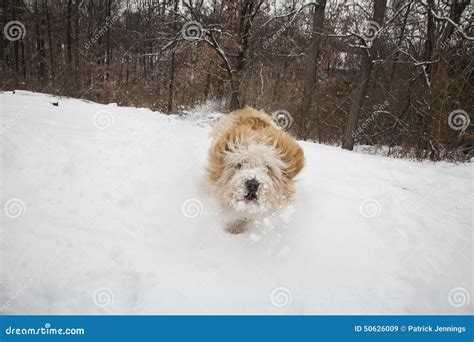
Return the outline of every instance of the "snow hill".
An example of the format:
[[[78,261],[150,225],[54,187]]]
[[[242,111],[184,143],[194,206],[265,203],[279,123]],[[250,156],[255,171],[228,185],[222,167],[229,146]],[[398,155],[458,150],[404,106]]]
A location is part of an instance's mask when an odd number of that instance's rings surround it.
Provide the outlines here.
[[[210,122],[220,114],[201,108],[181,116],[169,116],[141,108],[127,108],[22,91],[0,93],[1,111],[1,187],[0,311],[9,314],[473,314],[472,239],[473,164],[422,163],[351,152],[335,147],[302,142],[308,164],[299,177],[295,201],[283,214],[255,224],[246,234],[234,235],[224,232],[218,208],[203,182]]]

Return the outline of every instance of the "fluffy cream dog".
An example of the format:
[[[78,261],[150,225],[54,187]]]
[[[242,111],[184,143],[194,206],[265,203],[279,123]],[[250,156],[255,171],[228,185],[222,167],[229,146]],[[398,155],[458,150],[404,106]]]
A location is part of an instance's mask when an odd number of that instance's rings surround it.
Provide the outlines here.
[[[249,107],[245,107],[230,114],[222,116],[214,126],[211,135],[213,142],[209,151],[207,172],[209,180],[218,199],[224,208],[229,219],[228,230],[233,233],[241,233],[249,221],[265,217],[280,209],[292,200],[294,193],[294,177],[300,172],[304,165],[304,152],[294,139],[280,129],[267,114]]]

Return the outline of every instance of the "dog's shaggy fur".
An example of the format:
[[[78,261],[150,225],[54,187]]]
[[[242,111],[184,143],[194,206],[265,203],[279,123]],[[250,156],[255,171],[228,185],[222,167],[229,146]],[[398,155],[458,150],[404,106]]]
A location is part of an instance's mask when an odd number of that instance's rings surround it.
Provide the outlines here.
[[[266,113],[254,109],[250,107],[245,108],[224,116],[214,125],[211,135],[213,142],[209,152],[207,173],[209,180],[219,201],[226,210],[230,221],[227,229],[233,233],[238,233],[244,230],[247,222],[267,216],[280,209],[292,200],[294,193],[294,177],[300,172],[304,165],[304,155],[303,151],[293,138],[281,130]]]

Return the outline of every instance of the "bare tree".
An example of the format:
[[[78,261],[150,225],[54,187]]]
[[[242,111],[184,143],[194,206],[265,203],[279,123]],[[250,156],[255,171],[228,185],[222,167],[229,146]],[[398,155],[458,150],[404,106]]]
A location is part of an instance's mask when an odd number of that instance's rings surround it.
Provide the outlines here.
[[[50,63],[51,77],[53,83],[55,79],[55,70],[54,57],[52,39],[51,23],[49,11],[48,0],[44,0],[44,10],[46,18],[47,31],[48,39],[49,51]]]
[[[313,99],[315,95],[315,90],[317,86],[318,62],[320,54],[320,43],[323,31],[324,23],[324,13],[326,4],[326,0],[321,0],[315,3],[312,17],[312,33],[311,42],[308,53],[308,60],[306,68],[306,72],[304,81],[303,94],[299,111],[300,125],[302,126],[305,136],[307,136],[308,129],[314,128],[313,122],[316,121],[316,129],[320,131],[319,116],[317,112],[312,115],[311,107],[313,103]],[[320,139],[320,134],[317,135]]]
[[[368,84],[370,79],[373,65],[373,61],[377,52],[376,45],[377,47],[377,39],[372,44],[368,43],[364,38],[363,41],[365,53],[363,53],[360,68],[359,80],[356,85],[356,88],[353,94],[349,115],[343,138],[342,148],[352,150],[354,146],[354,133],[356,130],[362,105],[367,89]],[[382,27],[386,6],[386,0],[374,0],[372,21],[376,23],[380,27]]]
[[[42,38],[41,29],[41,21],[42,17],[39,13],[38,0],[35,0],[34,3],[35,22],[36,36],[36,45],[38,60],[39,79],[41,84],[43,84],[45,80],[45,64],[44,45],[44,41]]]
[[[263,1],[249,0],[243,0],[235,4],[229,3],[225,5],[238,13],[237,18],[236,28],[229,25],[225,28],[220,25],[216,25],[212,24],[205,28],[203,39],[215,52],[222,62],[222,65],[226,72],[228,81],[230,85],[230,95],[229,110],[240,108],[243,103],[241,96],[241,84],[244,72],[247,66],[250,44],[252,24],[254,20],[261,8]],[[191,2],[182,2],[189,10],[195,20],[200,20],[202,16]]]

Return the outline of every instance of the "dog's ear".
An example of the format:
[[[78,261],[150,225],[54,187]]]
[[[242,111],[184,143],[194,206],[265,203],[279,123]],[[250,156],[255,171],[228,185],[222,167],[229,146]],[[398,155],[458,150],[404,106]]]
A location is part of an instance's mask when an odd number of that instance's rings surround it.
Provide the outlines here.
[[[242,131],[243,130],[236,129],[226,132],[210,149],[208,156],[208,174],[211,180],[215,182],[220,178],[224,169],[225,165],[226,153],[234,151],[243,138],[244,134]]]
[[[275,145],[279,152],[279,155],[285,165],[283,172],[285,176],[291,179],[295,177],[303,168],[305,163],[304,154],[302,149],[293,138],[289,136],[285,133],[279,130],[276,134]]]
[[[303,149],[295,142],[293,141],[289,148],[287,154],[286,170],[285,171],[289,178],[294,178],[303,169],[305,162]]]
[[[222,137],[210,148],[208,156],[208,168],[207,166],[208,175],[211,181],[216,182],[221,177],[224,165],[224,160],[226,151],[228,150],[228,146],[227,142],[226,137]]]

